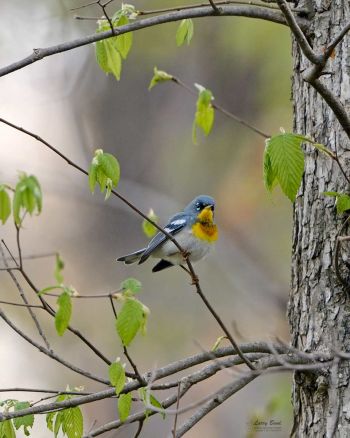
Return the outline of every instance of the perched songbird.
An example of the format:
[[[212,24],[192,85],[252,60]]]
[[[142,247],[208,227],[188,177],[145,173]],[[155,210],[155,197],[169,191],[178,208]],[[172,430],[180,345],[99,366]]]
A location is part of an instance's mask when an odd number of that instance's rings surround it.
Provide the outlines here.
[[[195,262],[203,258],[208,252],[213,243],[217,240],[218,236],[217,226],[214,222],[214,216],[215,202],[213,197],[202,195],[197,197],[181,212],[174,215],[164,229],[173,236],[189,257],[190,262]],[[131,264],[137,262],[140,264],[146,261],[150,256],[161,259],[153,268],[151,272],[157,272],[174,265],[180,265],[184,263],[184,259],[178,248],[174,244],[169,238],[160,231],[149,243],[147,247],[134,252],[128,255],[118,258],[117,261],[122,261],[126,264]]]

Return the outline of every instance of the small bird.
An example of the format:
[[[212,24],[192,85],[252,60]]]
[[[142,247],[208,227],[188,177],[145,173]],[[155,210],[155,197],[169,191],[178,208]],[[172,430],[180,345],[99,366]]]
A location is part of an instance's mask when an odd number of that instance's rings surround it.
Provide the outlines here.
[[[212,197],[204,195],[200,195],[187,205],[183,211],[174,215],[169,219],[169,223],[163,229],[176,238],[176,240],[189,257],[190,262],[195,262],[203,258],[208,252],[213,243],[217,240],[218,236],[217,226],[214,222],[215,201]],[[117,259],[127,264],[131,264],[137,262],[140,264],[144,262],[151,256],[161,260],[153,267],[152,272],[157,272],[175,265],[181,265],[185,261],[183,256],[179,250],[169,238],[159,231],[146,247]]]

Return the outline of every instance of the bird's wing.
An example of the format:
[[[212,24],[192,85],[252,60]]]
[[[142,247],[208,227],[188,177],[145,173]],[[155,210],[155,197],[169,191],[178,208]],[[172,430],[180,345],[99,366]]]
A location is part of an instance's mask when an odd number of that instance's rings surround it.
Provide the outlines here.
[[[170,219],[168,224],[163,229],[173,236],[175,235],[186,226],[187,222],[187,215],[184,213],[178,213]],[[169,238],[160,231],[149,243],[141,258],[140,259],[139,264],[140,264],[147,260],[147,259],[155,249],[156,249]]]

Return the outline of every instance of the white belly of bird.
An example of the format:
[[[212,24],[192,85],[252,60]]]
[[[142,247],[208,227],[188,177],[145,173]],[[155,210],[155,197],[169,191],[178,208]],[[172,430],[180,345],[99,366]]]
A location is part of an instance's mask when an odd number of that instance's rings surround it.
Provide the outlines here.
[[[213,244],[203,240],[200,240],[193,235],[191,230],[183,230],[174,236],[176,240],[183,249],[190,254],[189,258],[191,262],[195,262],[201,259],[206,256],[210,249]],[[174,244],[174,243],[168,240],[159,248],[152,253],[152,256],[156,258],[161,258],[166,260],[176,265],[184,263],[184,260],[179,250]]]

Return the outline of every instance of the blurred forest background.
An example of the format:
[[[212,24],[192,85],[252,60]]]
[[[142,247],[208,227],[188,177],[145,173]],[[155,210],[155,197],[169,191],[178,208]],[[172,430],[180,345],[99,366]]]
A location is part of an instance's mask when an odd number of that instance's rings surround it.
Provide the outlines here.
[[[211,135],[192,145],[191,131],[196,99],[172,83],[161,84],[148,92],[148,86],[155,66],[177,76],[188,84],[199,83],[212,91],[218,104],[269,133],[277,133],[280,127],[290,130],[292,121],[290,94],[291,59],[289,30],[281,26],[251,19],[229,17],[194,20],[195,32],[190,46],[176,47],[175,36],[178,22],[135,32],[133,48],[123,67],[121,82],[102,73],[95,61],[94,46],[87,46],[46,59],[0,79],[1,116],[38,134],[87,169],[94,149],[101,148],[116,155],[121,165],[121,178],[118,190],[146,213],[151,206],[161,219],[161,224],[198,194],[213,195],[217,202],[216,219],[222,231],[214,252],[196,267],[204,291],[226,323],[235,322],[246,340],[267,340],[276,335],[288,341],[288,328],[285,316],[289,285],[292,205],[277,192],[271,197],[264,189],[262,175],[263,139],[218,112]],[[36,175],[41,182],[44,195],[43,213],[38,217],[26,218],[22,235],[23,255],[60,252],[66,264],[64,273],[66,282],[85,294],[116,290],[122,280],[130,276],[138,278],[144,286],[139,298],[151,309],[147,337],[139,336],[129,351],[142,372],[200,351],[198,344],[208,350],[222,333],[195,293],[181,269],[171,269],[158,274],[151,274],[152,263],[129,267],[116,263],[115,258],[144,245],[147,240],[141,229],[141,219],[114,197],[105,202],[100,194],[91,195],[85,178],[38,142],[4,125],[0,125],[0,182],[15,183],[19,170]],[[75,20],[74,15],[101,16],[100,10],[95,6],[74,12],[69,11],[85,2],[69,0],[13,0],[0,2],[0,64],[5,65],[30,54],[33,48],[45,47],[95,32],[96,22]],[[189,433],[190,437],[219,437],[272,436],[264,433],[249,434],[249,423],[256,413],[268,413],[267,418],[282,420],[282,430],[273,434],[274,438],[287,436],[290,428],[290,375],[273,375],[261,377],[209,415]],[[1,322],[0,353],[1,368],[0,383],[1,388],[17,386],[59,388],[82,385],[88,390],[100,387],[61,367],[36,351]],[[72,323],[93,340],[110,359],[122,355],[109,304],[105,301],[79,300],[74,303]],[[53,321],[42,315],[45,327],[55,348],[78,366],[89,364],[91,371],[107,376],[107,367],[67,332],[61,340],[55,333]],[[25,267],[40,289],[53,283],[53,257],[26,261]],[[116,404],[110,401],[83,406],[86,431],[97,417],[100,423],[117,418]],[[171,429],[173,418],[152,417],[143,429],[143,437],[164,437]],[[233,377],[225,372],[210,383],[194,388],[182,403],[197,400]],[[37,336],[25,309],[5,308],[9,315],[28,333]],[[134,0],[136,9],[151,9],[187,3],[173,0]],[[7,273],[0,273],[1,299],[16,300],[17,293]],[[1,236],[15,250],[15,229],[9,222],[1,231]],[[42,419],[36,419],[33,434],[36,438],[48,437]],[[128,426],[118,432],[110,432],[106,437],[131,437],[136,426]],[[8,393],[0,396],[36,400],[40,396]],[[121,6],[116,0],[108,7],[111,14]]]

